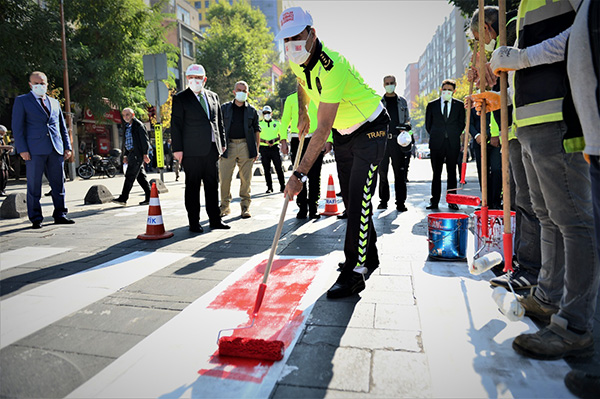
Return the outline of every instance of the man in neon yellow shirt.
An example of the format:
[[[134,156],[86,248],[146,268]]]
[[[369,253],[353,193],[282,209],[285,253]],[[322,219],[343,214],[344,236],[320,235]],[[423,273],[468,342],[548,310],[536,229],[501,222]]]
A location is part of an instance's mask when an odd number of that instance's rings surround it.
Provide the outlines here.
[[[280,186],[280,192],[284,192],[285,184],[280,153],[280,147],[279,122],[272,120],[272,108],[267,105],[263,107],[262,113],[263,119],[258,123],[261,129],[260,144],[259,151],[261,156],[261,160],[265,176],[267,187],[266,193],[273,193],[273,186],[270,166],[272,162],[277,175]]]
[[[320,186],[322,163],[324,155],[331,151],[333,139],[331,133],[324,147],[307,174],[308,182],[303,184],[303,188],[297,196],[297,203],[299,211],[296,217],[299,219],[306,219],[307,215],[311,219],[316,219],[320,218],[318,211],[318,202],[320,198]],[[298,94],[296,92],[291,94],[286,98],[280,126],[280,135],[282,142],[282,153],[288,154],[288,148],[287,143],[289,138],[291,152],[293,155],[293,163],[298,155],[299,140],[298,133]],[[309,144],[313,133],[316,128],[316,123],[312,125],[309,133],[305,135],[305,140],[303,150],[301,156],[304,155]],[[317,108],[313,102],[308,103],[308,113],[310,120],[317,121]],[[288,137],[288,128],[292,129]]]
[[[341,298],[360,292],[365,288],[365,278],[379,266],[376,244],[376,234],[372,220],[372,205],[371,200],[375,190],[377,177],[377,168],[384,155],[387,138],[387,126],[390,119],[376,92],[366,85],[359,73],[342,55],[328,48],[317,39],[311,15],[298,6],[284,10],[280,17],[281,30],[275,39],[284,41],[291,68],[298,78],[299,121],[297,130],[301,136],[309,133],[313,124],[317,125],[305,154],[286,187],[286,195],[292,198],[301,191],[308,172],[319,155],[332,128],[336,159],[338,163],[339,179],[348,218],[344,248],[345,260],[338,280],[327,292],[327,298]],[[309,99],[318,106],[317,121],[310,120],[307,106]]]

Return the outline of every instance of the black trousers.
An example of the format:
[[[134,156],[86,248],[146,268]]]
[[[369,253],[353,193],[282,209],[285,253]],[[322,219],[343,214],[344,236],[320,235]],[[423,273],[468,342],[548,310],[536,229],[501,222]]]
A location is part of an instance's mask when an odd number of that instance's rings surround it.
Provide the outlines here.
[[[273,186],[271,174],[270,169],[271,162],[272,162],[277,175],[281,190],[285,187],[284,173],[282,168],[282,164],[281,157],[279,150],[279,145],[271,146],[272,147],[260,145],[259,151],[261,156],[261,161],[265,175],[265,180],[268,188],[272,190]]]
[[[431,160],[430,158],[433,173],[431,191],[431,203],[435,205],[439,203],[441,195],[441,177],[444,164],[446,165],[447,177],[447,190],[449,190],[457,188],[457,163],[459,151],[450,149],[450,147],[447,139],[445,139],[441,149],[433,151],[431,151]]]
[[[308,211],[312,214],[317,212],[318,206],[318,202],[320,198],[321,169],[324,156],[324,152],[321,152],[318,156],[313,165],[307,174],[308,180],[308,184],[304,182],[302,191],[297,195],[296,202],[301,211]],[[291,151],[294,164],[295,163],[299,145],[299,138],[291,138]],[[310,142],[310,138],[305,138],[301,156],[303,157]]]
[[[211,150],[206,156],[190,157],[184,157],[182,163],[185,169],[185,206],[188,214],[188,218],[190,225],[198,224],[200,219],[200,188],[203,183],[204,186],[205,208],[208,215],[210,224],[215,224],[221,221],[218,200],[218,166],[217,164],[219,156],[217,149],[211,145]]]
[[[407,165],[406,158],[396,138],[388,139],[384,157],[379,166],[379,176],[380,180],[379,187],[379,196],[381,202],[387,204],[390,198],[390,193],[388,177],[389,165],[391,159],[392,168],[394,173],[395,183],[396,206],[403,206],[405,203],[407,195],[406,179]]]
[[[342,135],[335,131],[333,135],[335,153],[342,195],[348,217],[344,247],[345,259],[345,267],[341,272],[347,276],[352,274],[354,267],[375,268],[379,263],[376,242],[377,238],[372,219],[372,200],[377,182],[377,168],[384,156],[387,139],[387,132],[389,117],[385,109],[376,120],[366,124],[350,135]]]
[[[488,142],[487,149],[487,192],[489,209],[502,209],[502,162],[501,147],[493,147]],[[476,161],[479,181],[481,189],[481,146],[475,143],[474,150]]]
[[[146,199],[149,199],[151,194],[151,190],[143,164],[143,158],[132,153],[127,156],[128,165],[125,175],[125,180],[120,198],[124,201],[127,201],[131,190],[135,181],[137,181],[145,192]]]

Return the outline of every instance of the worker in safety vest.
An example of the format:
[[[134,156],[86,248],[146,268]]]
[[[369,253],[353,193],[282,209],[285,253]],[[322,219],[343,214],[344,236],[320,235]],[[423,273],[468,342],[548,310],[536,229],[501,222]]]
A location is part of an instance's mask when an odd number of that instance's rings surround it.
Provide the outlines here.
[[[316,219],[320,218],[318,211],[318,202],[320,198],[321,168],[322,169],[323,156],[331,151],[333,138],[331,133],[325,145],[307,174],[308,181],[303,184],[303,188],[297,196],[296,200],[299,210],[296,217],[299,219],[306,219],[307,215],[311,219]],[[280,126],[280,132],[282,153],[287,156],[288,150],[288,140],[292,156],[292,162],[295,162],[298,151],[299,144],[298,125],[298,94],[296,92],[291,94],[286,98]],[[311,121],[315,121],[310,127],[310,131],[305,136],[302,153],[301,156],[305,154],[313,133],[316,128],[317,114],[317,108],[313,101],[308,103],[308,114]],[[288,136],[288,128],[291,130]]]
[[[509,289],[509,282],[513,289],[530,289],[537,286],[538,277],[541,267],[541,230],[540,223],[533,209],[522,156],[521,145],[516,136],[516,129],[512,120],[512,105],[509,100],[508,112],[510,169],[511,185],[511,207],[516,213],[516,220],[513,264],[514,272],[495,277],[490,280],[491,286],[500,286]],[[498,7],[487,5],[484,9],[485,27],[485,43],[487,48],[499,48],[498,35]],[[500,109],[489,114],[491,130],[492,151],[496,151],[495,145],[500,146]],[[506,23],[507,43],[516,43],[517,10],[506,13]],[[475,39],[479,39],[478,29],[479,17],[478,9],[473,15],[471,21],[471,30]],[[500,91],[498,80],[492,89],[494,91]],[[478,70],[474,69],[472,75],[476,75]],[[488,162],[492,158],[488,153]],[[497,147],[499,157],[500,148]],[[488,198],[492,197],[488,192]]]
[[[259,150],[260,152],[262,165],[264,170],[267,187],[266,193],[273,193],[273,186],[271,174],[271,162],[276,172],[280,186],[280,192],[283,192],[285,187],[284,175],[282,167],[282,162],[280,152],[280,147],[279,122],[272,119],[272,110],[270,106],[265,105],[262,111],[263,119],[258,123],[261,129],[260,144]]]
[[[491,70],[498,75],[502,71],[515,71],[513,86],[514,123],[517,127],[517,136],[522,146],[523,159],[534,210],[541,223],[541,243],[542,265],[537,288],[533,294],[519,299],[527,315],[550,324],[535,334],[523,334],[515,338],[512,347],[524,356],[547,360],[568,357],[586,357],[594,355],[594,340],[591,333],[600,279],[600,265],[596,246],[589,169],[581,151],[585,144],[582,134],[568,130],[563,118],[563,105],[566,88],[564,81],[566,76],[565,47],[580,1],[558,0],[550,2],[535,0],[522,0],[518,12],[517,42],[515,47],[500,47],[494,51],[490,64]],[[496,100],[491,93],[487,101],[493,111]]]
[[[348,217],[344,249],[345,261],[337,280],[327,293],[327,298],[340,298],[355,294],[365,289],[365,278],[380,265],[376,245],[376,234],[372,220],[372,199],[376,185],[378,166],[384,155],[387,138],[387,127],[389,117],[376,92],[366,84],[358,72],[341,54],[330,49],[317,38],[311,15],[298,6],[284,10],[280,17],[281,30],[275,39],[284,40],[286,52],[292,70],[298,78],[299,121],[298,126],[299,135],[309,133],[313,124],[317,125],[305,154],[286,187],[286,195],[292,198],[301,191],[310,169],[320,154],[332,129],[336,160],[339,167],[339,179]],[[308,98],[318,106],[318,121],[310,120],[308,114]]]

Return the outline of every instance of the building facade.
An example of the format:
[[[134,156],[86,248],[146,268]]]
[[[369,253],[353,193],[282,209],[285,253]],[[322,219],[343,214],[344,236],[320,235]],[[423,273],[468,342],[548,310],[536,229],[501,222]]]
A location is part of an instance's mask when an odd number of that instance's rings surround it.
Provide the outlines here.
[[[279,31],[279,16],[282,11],[282,0],[243,0],[248,2],[253,8],[258,8],[265,16],[267,21],[267,25],[275,36]],[[198,14],[199,29],[203,34],[210,25],[207,18],[207,14],[211,5],[217,4],[220,2],[228,2],[230,5],[241,0],[188,0],[194,7]],[[283,41],[273,41],[275,49],[279,54],[283,54]]]
[[[419,66],[418,62],[408,64],[405,70],[405,85],[404,98],[407,100],[410,111],[413,109],[413,103],[419,93]]]
[[[465,18],[461,15],[459,10],[455,7],[451,13],[437,29],[432,39],[419,59],[418,65],[419,71],[419,95],[424,96],[434,91],[439,90],[441,83],[444,79],[455,79],[461,77],[468,65],[470,57],[470,50],[466,39],[465,30],[467,22]]]

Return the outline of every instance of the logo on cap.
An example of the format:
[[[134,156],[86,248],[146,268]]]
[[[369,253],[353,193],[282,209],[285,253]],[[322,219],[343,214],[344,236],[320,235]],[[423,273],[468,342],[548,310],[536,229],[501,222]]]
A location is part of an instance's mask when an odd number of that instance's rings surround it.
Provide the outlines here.
[[[294,20],[294,13],[293,11],[290,11],[283,13],[281,19],[281,25],[287,24],[286,23]]]

